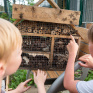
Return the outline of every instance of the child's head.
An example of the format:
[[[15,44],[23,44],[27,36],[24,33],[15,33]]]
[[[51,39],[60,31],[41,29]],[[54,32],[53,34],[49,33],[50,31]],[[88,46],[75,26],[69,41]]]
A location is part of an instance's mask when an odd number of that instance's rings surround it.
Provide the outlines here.
[[[89,30],[88,33],[89,45],[89,51],[93,58],[93,25],[92,25]]]
[[[0,73],[4,74],[4,76],[12,74],[16,71],[21,63],[21,53],[22,39],[21,35],[18,29],[11,23],[5,20],[0,18]]]

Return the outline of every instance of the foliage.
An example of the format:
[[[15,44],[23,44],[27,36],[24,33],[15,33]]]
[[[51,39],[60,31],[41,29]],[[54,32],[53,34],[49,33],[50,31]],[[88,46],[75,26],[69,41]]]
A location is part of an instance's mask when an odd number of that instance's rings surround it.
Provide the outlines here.
[[[12,23],[16,21],[16,19],[10,18],[10,22],[12,22]]]
[[[93,80],[93,70],[89,70],[88,73],[88,74],[84,81],[86,81]],[[81,76],[82,72],[80,69],[75,72],[79,72],[77,73],[75,73],[74,76],[79,78]]]
[[[25,0],[29,3],[27,4],[33,6],[34,4],[34,0]]]
[[[8,20],[13,23],[15,20],[16,22],[16,19],[8,18],[10,17],[6,14],[8,13],[2,13],[0,14],[0,18],[2,18]]]
[[[18,70],[16,73],[10,76],[10,82],[9,87],[13,89],[14,89],[22,82],[26,80],[26,76],[27,72],[26,70]]]
[[[20,83],[25,81],[26,79],[27,70],[17,70],[17,72],[10,76],[10,80],[9,87],[13,89],[15,89]],[[33,74],[30,74],[30,78],[32,78],[32,79],[28,84],[28,86],[35,85],[36,88],[36,84],[34,83],[34,79]]]
[[[88,75],[85,80],[86,81],[93,80],[93,70],[89,70]]]
[[[81,75],[82,72],[79,68],[74,75],[76,78],[79,78]]]
[[[1,18],[8,20],[9,18],[7,14],[5,13],[1,13],[0,15],[0,19]]]

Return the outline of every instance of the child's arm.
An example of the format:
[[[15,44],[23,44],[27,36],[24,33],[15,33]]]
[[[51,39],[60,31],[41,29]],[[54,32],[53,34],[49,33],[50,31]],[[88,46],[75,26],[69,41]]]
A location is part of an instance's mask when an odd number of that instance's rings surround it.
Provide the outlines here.
[[[83,56],[78,59],[85,62],[85,64],[84,64],[80,62],[79,64],[84,67],[89,68],[93,68],[93,57],[89,54],[87,54]]]
[[[16,89],[11,91],[5,92],[8,93],[23,93],[29,89],[31,88],[31,86],[27,86],[27,83],[31,81],[31,79],[29,79],[24,82],[20,83]]]
[[[34,80],[38,88],[38,93],[46,93],[44,85],[47,75],[48,74],[46,74],[42,71],[38,70],[37,72],[37,76],[35,72],[34,74]]]
[[[78,93],[76,88],[76,84],[78,81],[79,80],[74,80],[74,64],[76,56],[78,50],[78,46],[76,42],[75,41],[73,36],[71,36],[72,41],[71,39],[70,42],[67,46],[67,47],[69,54],[68,62],[66,68],[64,79],[64,87],[70,91],[70,92],[74,93]]]

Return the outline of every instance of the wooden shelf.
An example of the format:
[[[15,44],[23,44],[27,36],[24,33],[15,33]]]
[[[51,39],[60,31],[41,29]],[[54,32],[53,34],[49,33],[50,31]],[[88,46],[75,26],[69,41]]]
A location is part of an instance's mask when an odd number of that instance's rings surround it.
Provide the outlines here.
[[[52,52],[48,52],[38,51],[30,51],[22,50],[24,54],[25,53],[32,53],[43,54],[50,54]]]
[[[22,49],[23,53],[28,53],[34,56],[39,55],[43,55],[47,57],[47,58],[51,58],[50,57],[51,52],[47,52],[39,51],[29,51],[23,50]]]
[[[25,36],[25,35],[28,36],[38,36],[49,37],[62,38],[72,38],[70,36],[62,35],[56,35],[46,34],[42,34],[30,33],[20,33]],[[75,39],[79,39],[79,36],[74,36]]]

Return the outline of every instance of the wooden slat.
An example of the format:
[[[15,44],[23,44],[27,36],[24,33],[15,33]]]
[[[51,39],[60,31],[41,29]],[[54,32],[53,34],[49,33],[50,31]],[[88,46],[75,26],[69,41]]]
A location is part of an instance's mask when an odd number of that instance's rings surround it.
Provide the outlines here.
[[[53,58],[54,46],[54,37],[52,37],[51,47],[51,51],[50,62],[52,63],[53,62]]]
[[[88,23],[87,25],[86,23],[86,28],[89,29],[93,24],[93,23]]]
[[[47,79],[50,79],[50,77],[47,71],[46,70],[47,75]]]
[[[56,35],[46,34],[42,34],[30,33],[21,33],[24,37],[25,35],[28,36],[40,36],[49,37],[62,38],[72,38],[70,36],[62,35]],[[74,36],[75,39],[79,39],[79,37],[78,36]]]
[[[7,76],[6,79],[6,91],[8,91],[9,80],[9,76]]]
[[[80,50],[86,53],[90,53],[89,52],[88,44],[85,44],[81,42],[80,45]]]
[[[47,79],[56,78],[57,78],[65,71],[45,71],[43,72],[47,73]],[[32,70],[32,72],[36,72],[38,70]]]
[[[28,51],[22,50],[23,53],[27,53],[33,55],[34,56],[39,55],[43,55],[47,57],[48,59],[50,56],[50,52],[46,52],[34,51]]]
[[[86,54],[81,51],[79,53],[79,57],[83,56],[84,55]]]
[[[78,11],[67,10],[61,9],[60,10],[55,8],[47,8],[43,7],[42,9],[42,7],[32,6],[28,6],[24,5],[14,4],[13,7],[12,17],[16,19],[22,19],[29,20],[38,21],[49,22],[58,23],[67,24],[71,24],[78,25],[79,24],[80,12]]]
[[[55,71],[47,71],[50,77],[53,78],[57,78],[58,76]]]
[[[79,57],[79,53],[80,47],[81,38],[80,36],[77,42],[79,46],[77,54],[77,57]]]
[[[14,25],[21,21],[21,19],[18,19],[14,22],[13,23]]]
[[[75,27],[75,28],[78,32],[78,33],[80,36],[84,41],[84,42],[88,43],[88,29],[81,27]]]
[[[43,71],[46,73],[47,73],[47,79],[50,79],[50,77],[48,73],[47,72],[48,71]],[[37,70],[32,70],[32,72],[37,72]]]
[[[41,4],[44,0],[40,0],[33,6],[37,6]]]
[[[56,71],[59,76],[65,71]]]
[[[52,0],[47,0],[53,8],[57,8],[60,9],[58,5]]]

